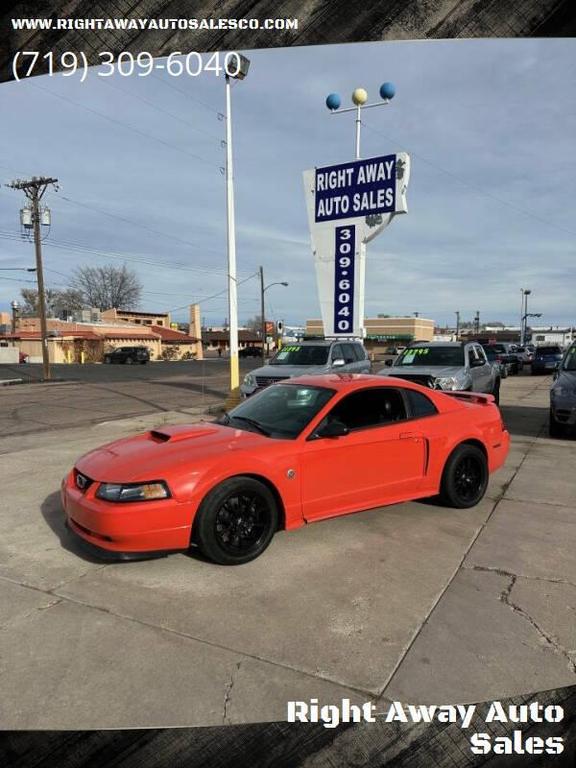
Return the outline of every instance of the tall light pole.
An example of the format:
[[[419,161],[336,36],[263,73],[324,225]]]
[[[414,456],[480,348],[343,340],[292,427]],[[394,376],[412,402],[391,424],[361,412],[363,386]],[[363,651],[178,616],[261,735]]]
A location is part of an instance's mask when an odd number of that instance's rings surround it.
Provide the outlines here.
[[[18,314],[20,305],[18,301],[15,300],[11,302],[12,317],[11,324],[11,333],[15,336]]]
[[[265,291],[269,288],[275,285],[281,285],[286,287],[290,284],[284,281],[271,283],[266,286],[264,284],[264,278],[263,267],[260,265],[259,270],[261,293],[261,324],[262,346],[262,365],[265,365],[266,355],[266,340],[267,336],[266,331],[265,308]]]
[[[225,407],[232,408],[238,404],[240,398],[239,391],[238,327],[237,273],[236,266],[235,220],[234,207],[234,186],[232,140],[231,83],[231,78],[242,80],[246,77],[251,62],[241,54],[237,73],[232,75],[227,72],[225,76],[226,111],[226,183],[227,219],[228,280],[229,336],[230,376],[230,392]]]
[[[456,317],[456,341],[458,341],[459,334],[460,328],[460,311],[456,311],[455,313]]]
[[[41,330],[41,341],[43,365],[43,378],[48,381],[51,377],[49,356],[44,282],[42,262],[41,237],[40,201],[44,195],[49,185],[56,185],[58,179],[43,177],[33,177],[29,181],[18,180],[7,185],[11,188],[23,191],[31,202],[31,223],[33,228],[34,236],[38,293],[38,302]],[[30,212],[30,208],[24,210]]]
[[[528,314],[528,296],[533,292],[529,289],[521,289],[522,293],[522,309],[521,318],[520,341],[520,346],[524,346],[525,342],[526,332],[526,321]]]

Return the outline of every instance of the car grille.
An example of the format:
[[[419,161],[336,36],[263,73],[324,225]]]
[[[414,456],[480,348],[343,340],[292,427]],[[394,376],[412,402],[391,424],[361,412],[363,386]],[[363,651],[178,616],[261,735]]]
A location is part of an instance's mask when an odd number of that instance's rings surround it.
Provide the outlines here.
[[[416,383],[429,388],[434,388],[434,377],[429,375],[406,375],[392,374],[393,377],[398,378]]]
[[[263,388],[275,383],[285,380],[290,377],[282,376],[256,376],[256,383],[258,388]]]
[[[74,470],[74,481],[77,488],[83,492],[87,490],[94,481],[85,475],[81,473],[77,470]]]

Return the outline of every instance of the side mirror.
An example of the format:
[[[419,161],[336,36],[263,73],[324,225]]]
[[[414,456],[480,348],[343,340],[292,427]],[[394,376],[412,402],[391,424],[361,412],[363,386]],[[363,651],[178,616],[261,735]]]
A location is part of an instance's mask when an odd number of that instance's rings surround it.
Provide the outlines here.
[[[394,363],[394,360],[392,359],[387,359],[385,362],[385,366],[390,367],[392,367]]]
[[[337,420],[334,420],[329,422],[315,432],[313,437],[318,438],[335,438],[347,435],[349,431],[345,424]]]
[[[334,368],[341,367],[345,365],[345,360],[341,358],[338,358],[332,361],[332,368]]]
[[[482,359],[472,359],[470,365],[472,367],[480,367],[484,365],[485,361]]]

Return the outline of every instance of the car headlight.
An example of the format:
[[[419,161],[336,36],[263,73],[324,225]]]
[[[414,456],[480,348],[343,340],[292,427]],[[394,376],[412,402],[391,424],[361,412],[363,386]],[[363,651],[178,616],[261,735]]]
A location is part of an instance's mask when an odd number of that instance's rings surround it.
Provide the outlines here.
[[[107,483],[101,483],[96,493],[96,497],[103,500],[114,502],[127,502],[153,500],[168,498],[170,497],[170,493],[166,484],[160,480],[156,482],[127,484]]]
[[[249,387],[255,387],[256,385],[256,381],[254,376],[250,373],[249,373],[245,375],[244,380],[244,384]]]
[[[551,394],[553,397],[558,396],[576,396],[576,389],[571,387],[563,386],[556,386],[551,389]]]
[[[459,389],[459,383],[457,377],[440,377],[435,379],[435,387],[439,389],[455,391]]]

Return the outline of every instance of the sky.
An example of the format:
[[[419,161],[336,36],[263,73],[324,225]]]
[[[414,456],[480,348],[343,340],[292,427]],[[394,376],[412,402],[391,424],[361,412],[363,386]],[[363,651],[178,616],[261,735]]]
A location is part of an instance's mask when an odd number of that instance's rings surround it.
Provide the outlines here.
[[[320,316],[302,181],[304,169],[350,161],[354,156],[354,114],[330,114],[324,103],[328,93],[339,92],[345,108],[355,87],[364,87],[375,102],[381,82],[393,81],[397,94],[389,105],[363,111],[361,155],[367,157],[407,150],[412,162],[407,215],[398,216],[368,247],[366,275],[366,315],[418,313],[441,324],[454,324],[457,309],[464,322],[480,311],[481,321],[519,322],[521,289],[531,289],[529,312],[542,312],[541,324],[576,324],[574,293],[576,220],[576,41],[557,39],[491,40],[366,43],[247,51],[252,64],[247,78],[232,87],[239,311],[241,323],[259,314],[258,266],[263,265],[266,283],[288,281],[266,291],[266,317],[298,325]],[[66,287],[76,266],[113,263],[133,267],[143,285],[141,311],[172,311],[174,321],[187,321],[187,304],[198,302],[206,325],[221,325],[227,317],[226,252],[224,81],[210,71],[196,77],[172,77],[158,71],[147,77],[101,77],[93,67],[85,81],[60,75],[0,84],[0,310],[7,311],[22,287],[33,287],[34,275],[5,268],[34,266],[33,244],[20,238],[19,212],[24,194],[3,186],[14,178],[47,175],[59,178],[59,191],[49,190],[44,201],[52,212],[52,227],[45,233],[44,254],[47,287]]]

